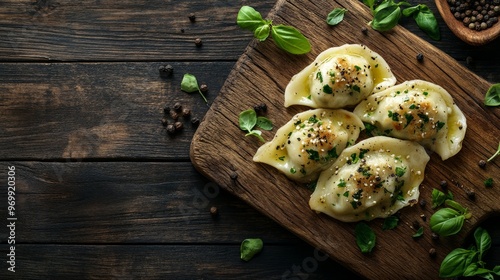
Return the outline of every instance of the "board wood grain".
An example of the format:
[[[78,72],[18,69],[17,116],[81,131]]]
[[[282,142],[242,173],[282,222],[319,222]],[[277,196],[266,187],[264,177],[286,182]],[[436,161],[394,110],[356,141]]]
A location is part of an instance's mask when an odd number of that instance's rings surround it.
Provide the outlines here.
[[[295,57],[279,50],[270,41],[262,42],[253,41],[239,60],[194,137],[191,146],[191,158],[194,164],[202,173],[273,219],[315,247],[327,253],[335,260],[365,277],[373,279],[389,279],[403,272],[408,279],[437,279],[439,265],[448,252],[461,245],[474,228],[485,219],[498,214],[500,207],[496,199],[500,194],[499,188],[485,188],[482,181],[491,176],[495,182],[500,182],[499,160],[490,162],[485,169],[479,168],[477,162],[493,154],[498,146],[500,126],[498,108],[488,108],[483,105],[483,97],[490,84],[464,67],[448,55],[401,27],[383,34],[370,30],[366,36],[361,34],[361,29],[370,19],[370,12],[360,1],[335,1],[331,7],[343,7],[350,11],[342,23],[332,29],[324,21],[328,12],[322,4],[302,1],[279,1],[269,15],[275,23],[283,23],[297,26],[313,44],[312,53]],[[324,49],[346,43],[360,43],[379,53],[388,63],[399,82],[415,79],[422,79],[441,85],[450,93],[467,118],[468,128],[461,152],[445,162],[433,153],[426,170],[426,177],[420,188],[421,198],[430,202],[432,188],[439,188],[439,181],[447,180],[456,200],[471,210],[473,214],[459,234],[448,238],[432,239],[428,221],[434,211],[429,205],[422,207],[418,205],[401,210],[401,224],[394,230],[384,232],[381,228],[382,220],[378,219],[368,223],[377,233],[377,246],[371,255],[363,255],[355,244],[354,223],[343,223],[322,215],[313,213],[308,207],[309,191],[301,185],[292,182],[271,167],[252,162],[253,155],[261,143],[256,139],[244,136],[238,125],[238,113],[264,101],[268,106],[268,116],[278,128],[288,121],[294,114],[307,109],[302,107],[283,108],[283,92],[290,78],[313,60]],[[413,239],[415,221],[425,228],[422,238]],[[473,189],[476,194],[475,200],[469,199],[466,192]],[[425,57],[423,62],[416,61],[415,55],[422,52]],[[271,139],[276,130],[263,133],[264,138]],[[432,259],[427,252],[434,247],[438,254]]]

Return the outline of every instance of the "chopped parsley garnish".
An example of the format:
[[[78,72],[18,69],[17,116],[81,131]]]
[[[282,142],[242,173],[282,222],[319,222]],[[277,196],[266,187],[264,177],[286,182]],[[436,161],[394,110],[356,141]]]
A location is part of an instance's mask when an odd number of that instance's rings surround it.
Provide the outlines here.
[[[409,109],[416,109],[417,107],[417,105],[415,104],[413,104],[409,106]]]
[[[312,116],[307,120],[311,123],[317,123],[319,121],[316,116],[317,115],[314,115]]]
[[[338,158],[338,155],[336,151],[336,147],[333,147],[332,149],[328,151],[328,157],[329,159],[334,158]]]
[[[427,123],[429,121],[429,117],[425,114],[423,113],[419,113],[418,116],[425,122],[423,123]]]
[[[354,85],[351,87],[353,91],[355,91],[359,93],[361,90],[359,86],[358,85]]]
[[[423,95],[426,96],[429,94],[429,93],[425,91],[424,93],[423,91]]]
[[[388,113],[388,117],[392,119],[394,121],[399,121],[399,113],[395,112],[393,112],[389,110]]]
[[[333,89],[327,84],[326,83],[323,87],[323,92],[327,94],[333,94]]]
[[[404,176],[404,175],[406,172],[406,167],[396,167],[396,168],[395,172],[398,177],[400,177]]]
[[[370,150],[368,149],[360,149],[359,158],[362,159],[363,159],[365,154]]]
[[[279,160],[284,161],[285,157],[286,156],[283,156],[279,157]]]
[[[445,123],[443,122],[438,121],[436,125],[437,127],[437,129],[438,131],[444,127]]]
[[[347,191],[343,193],[344,198],[345,197],[348,197],[349,195],[349,191]]]
[[[405,116],[405,118],[407,122],[404,128],[406,128],[411,122],[414,118],[412,114],[410,114],[406,113]]]
[[[314,160],[315,161],[319,161],[320,159],[319,152],[315,150],[311,149],[310,149],[306,150],[306,151],[308,155],[308,159]]]
[[[339,187],[346,187],[346,183],[344,179],[340,179],[339,185],[338,183],[337,186]]]
[[[323,80],[322,73],[319,71],[316,73],[316,79],[318,79],[322,84]]]
[[[358,158],[356,153],[352,153],[354,154],[351,154],[352,163],[357,163],[359,160],[359,158]]]
[[[292,167],[290,170],[291,175],[292,174],[295,174],[296,173],[296,169]]]
[[[294,125],[295,126],[299,125],[303,122],[300,120],[299,120],[295,122]],[[291,135],[291,132],[290,133]]]
[[[356,71],[360,71],[362,68],[356,65],[354,66],[356,70]]]

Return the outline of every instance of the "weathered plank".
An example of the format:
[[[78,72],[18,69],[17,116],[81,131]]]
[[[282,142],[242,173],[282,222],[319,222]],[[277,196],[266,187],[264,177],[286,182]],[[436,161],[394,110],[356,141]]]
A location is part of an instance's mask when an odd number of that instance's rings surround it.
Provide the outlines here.
[[[491,162],[485,170],[479,168],[477,164],[480,159],[486,159],[497,150],[499,140],[494,137],[500,130],[500,109],[484,107],[483,96],[490,84],[460,65],[453,59],[414,35],[399,27],[386,34],[371,33],[366,37],[352,38],[352,30],[360,30],[371,16],[359,1],[339,1],[335,3],[352,11],[346,21],[332,29],[321,22],[325,12],[321,4],[307,1],[307,8],[302,1],[279,1],[273,21],[287,24],[300,22],[307,32],[306,36],[316,43],[312,53],[302,56],[286,55],[269,46],[252,44],[239,61],[216,101],[207,114],[206,119],[193,138],[191,154],[193,162],[204,174],[309,242],[327,252],[336,260],[372,279],[390,279],[396,272],[404,271],[416,279],[433,279],[438,277],[439,263],[452,248],[458,247],[478,223],[488,215],[499,210],[497,201],[498,189],[487,189],[482,185],[485,178],[492,177],[495,182],[500,180],[499,165],[498,161]],[[294,114],[305,109],[298,106],[283,108],[283,91],[290,78],[314,60],[317,54],[332,44],[337,45],[348,43],[361,43],[380,54],[387,62],[399,81],[421,79],[436,83],[447,89],[467,117],[468,127],[462,150],[459,154],[443,162],[436,154],[432,154],[426,170],[426,179],[420,188],[421,198],[430,201],[432,188],[439,186],[440,180],[459,181],[459,185],[450,186],[456,200],[468,207],[474,214],[459,235],[436,242],[432,240],[428,220],[423,221],[420,215],[431,216],[434,210],[419,206],[409,207],[401,211],[402,222],[396,231],[382,231],[380,219],[369,223],[378,235],[376,250],[370,256],[362,255],[354,242],[354,223],[344,223],[313,212],[308,207],[309,191],[292,182],[271,167],[252,162],[252,157],[261,143],[254,139],[240,138],[246,145],[236,144],[234,137],[239,129],[236,121],[224,116],[236,114],[257,100],[268,103],[268,115],[278,128],[291,119]],[[412,228],[413,221],[417,221],[423,226],[426,234],[416,241],[411,237],[416,229]],[[476,190],[476,201],[470,201],[465,193],[470,187]],[[438,255],[435,259],[428,257],[429,248],[436,248]],[[415,57],[418,52],[426,53],[424,61],[419,63]],[[271,139],[275,131],[262,133],[266,139]],[[229,179],[232,172],[239,174],[236,181]],[[279,67],[286,62],[288,67]],[[227,151],[222,156],[221,150]]]
[[[238,1],[199,0],[181,2],[172,0],[136,1],[98,1],[92,0],[78,1],[62,0],[56,1],[4,0],[0,6],[0,52],[0,60],[7,60],[94,61],[183,60],[234,60],[238,58],[252,36],[251,32],[243,32],[236,24],[237,13],[242,4]],[[251,3],[254,7],[266,15],[275,2],[268,0]],[[201,38],[204,45],[200,48],[196,47],[193,41],[197,38]],[[193,12],[197,18],[191,23],[188,17]]]
[[[195,170],[189,162],[181,163],[113,162],[3,162],[1,166],[16,166],[16,216],[18,220],[16,228],[16,236],[19,241],[25,243],[120,244],[153,243],[220,243],[236,243],[250,236],[260,237],[274,243],[297,243],[298,238],[215,184],[208,181]],[[7,217],[7,192],[1,192],[0,197],[0,217]],[[213,205],[218,207],[219,216],[215,219],[211,218],[210,209]],[[8,231],[1,230],[0,240],[7,241]],[[0,172],[0,182],[7,182],[7,172]]]
[[[249,262],[240,261],[239,244],[229,245],[67,245],[23,244],[16,246],[16,273],[10,273],[16,279],[59,279],[75,277],[79,279],[107,279],[111,278],[128,279],[331,279],[334,274],[336,279],[355,280],[360,278],[303,243],[291,246],[272,245],[264,243],[263,251]],[[6,245],[1,245],[2,252],[7,252]],[[9,276],[9,272],[5,269],[1,274]]]
[[[193,133],[196,128],[192,126],[189,119],[179,118],[184,125],[184,130],[170,137],[161,123],[164,105],[173,107],[176,102],[191,110],[191,117],[201,119],[209,108],[198,93],[188,94],[180,90],[181,81],[184,73],[193,73],[201,84],[205,83],[210,89],[206,95],[211,105],[234,63],[230,62],[207,63],[203,62],[172,62],[142,63],[39,63],[30,64],[18,63],[0,63],[0,141],[0,159],[39,159],[126,158],[188,160],[189,146]],[[170,63],[175,69],[172,77],[160,77],[158,67]],[[173,124],[173,118],[168,118],[169,122]]]

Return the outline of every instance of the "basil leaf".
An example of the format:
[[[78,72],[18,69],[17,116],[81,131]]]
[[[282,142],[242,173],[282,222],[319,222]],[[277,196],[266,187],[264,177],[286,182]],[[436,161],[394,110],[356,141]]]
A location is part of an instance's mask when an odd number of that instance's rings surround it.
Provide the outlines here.
[[[448,236],[453,235],[457,233],[461,230],[465,220],[465,216],[453,209],[449,208],[443,208],[434,213],[431,217],[430,222],[431,230],[436,233],[443,236]]]
[[[478,258],[480,262],[482,259],[483,254],[489,249],[490,249],[492,242],[491,238],[488,232],[479,226],[474,232],[474,236],[477,248],[479,252],[479,256]]]
[[[245,261],[249,261],[251,259],[258,253],[262,250],[263,246],[263,241],[259,238],[252,238],[250,239],[246,239],[242,241],[240,248],[240,258]]]
[[[246,131],[251,132],[257,122],[257,116],[255,110],[251,109],[243,111],[239,114],[239,125],[240,129]]]
[[[332,10],[327,16],[326,22],[330,25],[334,26],[338,24],[343,20],[344,16],[344,15],[347,11],[347,9],[343,8],[336,8]]]
[[[493,273],[499,276],[500,276],[500,265],[498,265],[494,267],[492,271]]]
[[[419,5],[418,5],[411,7],[407,8],[402,11],[403,15],[407,17],[414,15],[419,12],[420,8],[419,10]]]
[[[375,245],[376,239],[376,237],[374,231],[366,224],[362,222],[361,222],[356,225],[355,230],[356,242],[362,253],[370,253],[373,249]]]
[[[267,24],[266,23],[266,22],[262,17],[260,13],[253,8],[249,6],[242,6],[239,11],[237,17],[237,22],[238,26],[244,29],[250,30],[252,31],[256,30],[259,26]]]
[[[191,74],[187,73],[186,74],[185,73],[181,82],[181,90],[187,92],[187,93],[191,93],[199,90],[199,88],[197,80],[195,76]]]
[[[474,251],[461,248],[456,248],[445,257],[440,266],[439,273],[439,277],[446,278],[451,278],[459,276],[462,276],[465,271],[469,265],[473,262],[473,260],[477,253]]]
[[[442,205],[446,199],[446,194],[443,192],[439,190],[434,188],[431,193],[432,209],[434,209]]]
[[[414,14],[414,19],[417,24],[421,30],[422,30],[430,37],[434,40],[440,40],[440,33],[438,24],[436,19],[433,13],[427,6],[423,4],[418,4],[419,9],[418,13]]]
[[[268,37],[270,33],[270,29],[271,29],[269,24],[265,24],[258,26],[254,31],[254,37],[258,39],[260,41],[265,41]]]
[[[373,19],[371,23],[372,28],[379,31],[387,31],[395,27],[398,23],[402,13],[401,8],[397,5],[390,5],[376,12]]]
[[[467,209],[465,208],[457,202],[449,199],[447,199],[446,201],[445,199],[445,204],[450,207],[456,210],[462,214],[463,214],[467,213]]]
[[[488,90],[485,96],[484,103],[487,106],[500,106],[500,83],[496,84],[493,84]]]
[[[422,227],[420,227],[414,235],[412,235],[413,238],[417,238],[422,236],[424,231],[424,228]]]
[[[363,3],[371,9],[372,11],[373,12],[375,4],[375,0],[363,0]]]
[[[490,273],[493,272],[489,270],[481,267],[479,267],[477,263],[471,263],[465,270],[463,273],[463,276],[467,277],[474,276],[479,276],[486,279],[489,279],[493,280],[494,279],[492,274]]]
[[[258,117],[257,118],[256,125],[262,129],[267,130],[271,130],[273,129],[273,125],[271,121],[268,118],[260,116]]]
[[[393,229],[398,226],[399,219],[398,217],[393,215],[386,218],[384,220],[382,227],[383,230],[388,230]]]
[[[301,34],[298,30],[291,26],[281,25],[272,25],[271,30],[272,36],[276,44],[282,49],[292,54],[303,54],[307,53],[311,50],[311,46],[309,42],[305,36]]]

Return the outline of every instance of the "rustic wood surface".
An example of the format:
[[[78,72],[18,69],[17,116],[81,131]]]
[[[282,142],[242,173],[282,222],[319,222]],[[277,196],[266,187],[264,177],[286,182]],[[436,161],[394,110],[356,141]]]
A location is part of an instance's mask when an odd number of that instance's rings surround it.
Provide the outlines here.
[[[0,138],[1,184],[6,185],[7,166],[16,166],[16,218],[16,274],[8,272],[5,256],[9,252],[7,224],[7,191],[0,192],[0,216],[4,221],[0,229],[1,279],[106,279],[113,278],[136,279],[329,279],[358,279],[359,275],[318,251],[319,246],[310,245],[241,199],[197,172],[190,162],[189,151],[195,129],[184,119],[185,129],[175,137],[168,136],[160,122],[163,108],[178,102],[191,109],[194,117],[203,118],[209,108],[198,95],[182,93],[179,87],[183,73],[194,73],[199,81],[209,86],[208,98],[211,106],[236,62],[248,45],[257,46],[251,34],[238,28],[235,23],[236,12],[243,5],[251,5],[266,16],[276,4],[275,0],[243,1],[202,0],[186,1],[102,1],[0,0]],[[487,81],[498,82],[500,78],[499,40],[480,47],[469,46],[454,36],[439,17],[442,41],[431,41],[407,19],[402,19],[402,25]],[[264,251],[249,263],[239,260],[239,243],[247,237],[261,237],[265,243]],[[494,216],[484,223],[495,238],[489,261],[500,264],[500,231]],[[291,21],[298,14],[318,17],[318,7],[282,18],[301,7],[292,0],[292,7],[271,14],[277,22]],[[253,57],[276,54],[266,65],[282,61],[283,53],[277,52],[270,41],[256,47]],[[174,66],[174,76],[166,78],[158,75],[158,66],[167,64]],[[248,139],[232,137],[247,148],[246,158],[257,145]],[[285,56],[292,64],[284,75],[291,74],[292,68],[305,63],[304,58]],[[485,156],[492,153],[494,137],[487,136],[482,151]],[[358,26],[359,13],[346,14],[345,25]],[[219,208],[218,218],[212,219],[209,212],[211,205]],[[364,37],[354,31],[346,40],[353,41]],[[316,42],[324,35],[306,32]],[[202,38],[203,47],[195,47],[194,38]],[[484,111],[479,111],[477,118],[486,123]],[[423,1],[437,13],[433,1]],[[196,22],[189,22],[189,13],[195,13]],[[272,106],[270,113],[281,109],[279,103]],[[488,117],[498,117],[498,110],[492,110]],[[370,29],[369,38],[381,37]],[[254,88],[258,92],[263,89],[251,84],[247,90]],[[479,102],[478,92],[473,91],[474,101]],[[441,53],[424,53],[427,58]],[[399,31],[382,36],[398,36]],[[408,60],[412,62],[415,54],[408,54]],[[234,121],[233,115],[227,115],[228,121]],[[478,202],[484,198],[478,193]],[[477,159],[465,159],[470,163]]]

